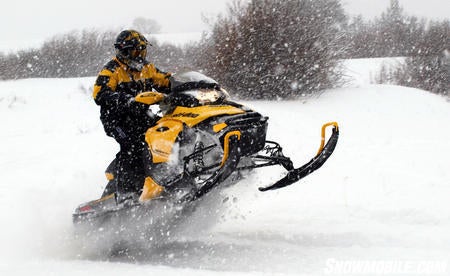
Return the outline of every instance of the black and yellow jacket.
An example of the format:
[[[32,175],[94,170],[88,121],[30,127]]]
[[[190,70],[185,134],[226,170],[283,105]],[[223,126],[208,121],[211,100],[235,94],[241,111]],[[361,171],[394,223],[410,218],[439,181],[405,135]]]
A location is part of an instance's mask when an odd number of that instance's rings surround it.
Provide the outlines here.
[[[150,91],[154,89],[160,92],[168,93],[170,90],[170,80],[169,82],[170,73],[166,73],[159,70],[151,63],[146,64],[141,72],[133,71],[115,57],[103,67],[96,80],[93,91],[93,97],[95,101],[101,108],[101,113],[100,117],[107,135],[116,139],[121,145],[132,142],[137,138],[142,136],[148,126],[148,122],[131,116],[128,104],[131,98],[144,91]]]

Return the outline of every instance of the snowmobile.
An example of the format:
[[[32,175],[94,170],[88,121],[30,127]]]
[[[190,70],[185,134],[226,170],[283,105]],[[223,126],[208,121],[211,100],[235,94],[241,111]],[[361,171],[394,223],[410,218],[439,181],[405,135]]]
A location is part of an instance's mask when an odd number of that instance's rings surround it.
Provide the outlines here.
[[[180,217],[194,204],[215,188],[238,183],[245,171],[271,166],[282,166],[288,173],[274,184],[258,188],[263,192],[282,188],[297,182],[321,167],[332,154],[338,141],[339,131],[337,122],[324,124],[321,131],[322,139],[317,155],[301,167],[295,168],[290,158],[284,155],[282,147],[277,142],[266,140],[268,117],[230,99],[228,94],[215,80],[196,72],[190,72],[178,75],[171,79],[171,93],[166,95],[156,92],[145,92],[136,96],[135,101],[151,106],[159,105],[161,116],[155,125],[146,131],[145,140],[148,146],[148,153],[146,157],[146,175],[158,184],[164,191],[146,202],[139,201],[139,195],[132,196],[126,200],[115,192],[104,193],[100,199],[85,203],[76,208],[72,221],[79,227],[88,225],[89,229],[105,229],[104,225],[108,223],[123,228],[138,221],[141,229],[150,228],[158,217],[168,217],[166,212],[171,212],[170,217]],[[110,181],[106,190],[111,191],[116,183],[113,175],[107,170]],[[326,139],[326,130],[332,126],[332,134]]]

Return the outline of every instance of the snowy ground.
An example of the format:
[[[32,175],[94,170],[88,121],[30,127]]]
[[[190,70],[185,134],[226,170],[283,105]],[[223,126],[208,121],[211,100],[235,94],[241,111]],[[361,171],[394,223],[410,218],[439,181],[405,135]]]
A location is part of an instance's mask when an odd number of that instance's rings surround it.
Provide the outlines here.
[[[105,136],[98,118],[100,112],[89,96],[94,78],[68,79],[36,79],[0,82],[0,208],[0,245],[0,275],[181,275],[288,275],[317,275],[350,271],[337,265],[347,261],[382,264],[394,262],[398,269],[386,274],[405,275],[450,275],[450,169],[450,131],[448,127],[450,116],[450,103],[445,99],[424,91],[394,86],[368,85],[368,72],[379,65],[378,61],[360,61],[348,62],[349,74],[356,78],[351,86],[326,92],[317,98],[300,101],[278,102],[247,102],[251,106],[269,116],[269,138],[279,141],[297,165],[307,162],[315,153],[319,145],[320,127],[324,122],[337,121],[340,125],[341,137],[335,152],[321,169],[297,184],[278,191],[259,193],[257,187],[268,184],[281,176],[281,170],[260,171],[242,183],[215,196],[218,203],[206,206],[216,208],[218,215],[207,220],[200,216],[178,237],[148,254],[111,259],[86,254],[73,239],[71,213],[79,203],[98,197],[105,184],[103,171],[118,149],[114,141]],[[388,272],[371,268],[363,276]]]

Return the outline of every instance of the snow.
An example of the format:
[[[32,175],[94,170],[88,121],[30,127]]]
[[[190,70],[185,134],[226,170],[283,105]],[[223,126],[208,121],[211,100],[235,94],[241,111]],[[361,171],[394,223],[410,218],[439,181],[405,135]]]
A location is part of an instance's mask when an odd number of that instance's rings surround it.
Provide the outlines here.
[[[373,58],[369,59],[365,58],[357,59],[343,60],[343,65],[345,69],[345,75],[344,80],[348,82],[352,85],[356,85],[359,86],[371,83],[375,83],[375,81],[383,67],[388,72],[394,70],[404,64],[405,57],[397,57],[395,58]]]
[[[114,259],[87,253],[74,241],[71,215],[77,204],[99,197],[106,182],[102,173],[118,149],[114,141],[104,134],[99,118],[99,110],[90,97],[94,78],[62,79],[32,79],[0,82],[0,168],[1,172],[0,201],[2,226],[0,230],[0,275],[100,275],[321,275],[331,271],[333,261],[380,261],[411,262],[413,266],[425,261],[438,261],[445,266],[439,275],[448,275],[450,271],[450,186],[450,131],[448,127],[450,104],[446,99],[424,91],[405,87],[368,84],[369,76],[379,65],[379,60],[347,61],[348,75],[355,77],[348,87],[326,91],[319,97],[304,100],[277,102],[255,101],[245,103],[270,117],[268,138],[279,142],[297,166],[306,162],[315,154],[319,144],[321,124],[336,120],[340,126],[340,140],[334,153],[323,167],[297,184],[275,191],[262,193],[257,191],[257,187],[270,184],[283,174],[279,169],[259,170],[241,183],[211,197],[179,234],[172,237],[168,243],[144,254]],[[209,208],[218,214],[207,219],[201,213]]]

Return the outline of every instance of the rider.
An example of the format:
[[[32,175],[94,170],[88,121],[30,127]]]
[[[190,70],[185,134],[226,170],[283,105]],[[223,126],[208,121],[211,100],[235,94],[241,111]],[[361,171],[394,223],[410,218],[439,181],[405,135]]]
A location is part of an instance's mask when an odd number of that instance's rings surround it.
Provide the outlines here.
[[[148,106],[139,103],[134,100],[135,96],[144,91],[152,91],[152,89],[165,93],[170,92],[170,73],[163,72],[158,69],[146,59],[147,47],[151,45],[143,35],[134,30],[123,30],[117,37],[114,45],[116,53],[115,57],[104,66],[97,77],[93,91],[93,97],[97,105],[101,106],[100,117],[107,135],[114,138],[120,144],[120,150],[116,155],[112,177],[116,179],[116,187],[107,187],[103,195],[110,194],[114,192],[123,199],[132,194],[138,193],[143,187],[145,177],[143,157],[145,149],[145,131],[155,123],[157,117],[149,111]],[[161,187],[152,187],[158,190],[154,193],[162,191]],[[152,186],[146,183],[147,188]]]

